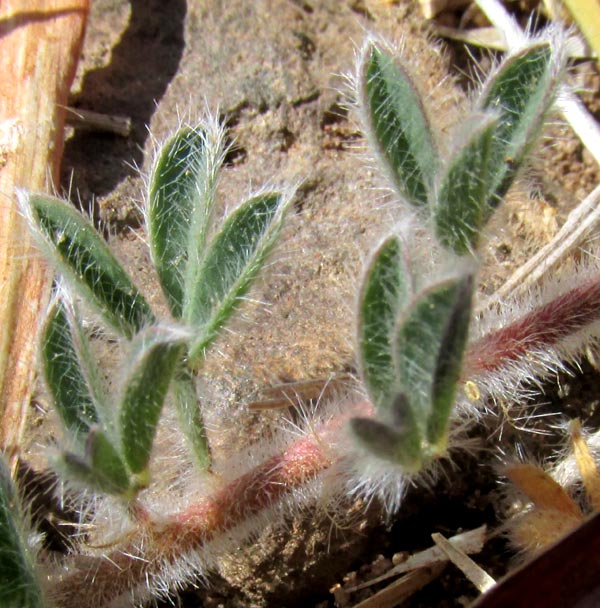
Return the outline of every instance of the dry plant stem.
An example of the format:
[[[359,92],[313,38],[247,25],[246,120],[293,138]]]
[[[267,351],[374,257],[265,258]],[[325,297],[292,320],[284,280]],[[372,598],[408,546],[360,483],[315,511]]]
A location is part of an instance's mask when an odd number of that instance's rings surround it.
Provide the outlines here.
[[[589,500],[593,511],[600,512],[600,475],[596,463],[584,436],[583,435],[580,421],[576,419],[570,422],[570,433],[573,450]]]
[[[464,551],[456,547],[447,539],[442,534],[434,533],[431,537],[436,544],[446,555],[449,560],[462,571],[465,575],[477,588],[482,594],[492,587],[497,583],[494,579],[471,559]]]
[[[579,506],[560,484],[549,475],[534,465],[527,463],[519,463],[506,467],[505,474],[510,481],[525,494],[538,509],[558,511],[564,516],[575,521],[583,521],[583,514]]]
[[[447,26],[443,25],[435,24],[432,29],[438,36],[472,45],[500,51],[507,51],[507,46],[504,37],[495,27],[484,27],[467,30]]]
[[[422,568],[414,571],[404,576],[382,590],[356,605],[352,608],[392,608],[400,605],[415,593],[440,576],[445,568],[445,564],[436,564],[429,567]]]
[[[31,392],[34,355],[40,318],[46,305],[50,277],[44,263],[30,246],[30,234],[16,207],[14,192],[17,186],[39,191],[51,191],[57,182],[63,145],[64,109],[81,48],[90,0],[5,0],[0,5],[0,148],[0,269],[0,318],[2,322],[0,334],[0,446],[13,455],[18,451]]]
[[[243,523],[250,518],[276,505],[280,501],[324,473],[343,476],[345,468],[340,456],[334,453],[335,438],[343,425],[352,415],[373,416],[373,407],[368,401],[361,401],[349,411],[316,428],[313,434],[296,440],[286,449],[199,502],[158,522],[142,516],[139,528],[126,546],[111,552],[88,571],[83,570],[65,576],[55,589],[57,599],[63,607],[72,605],[93,576],[95,586],[109,599],[113,599],[160,573],[166,563],[174,563],[187,552],[199,551],[221,534]],[[497,372],[537,349],[556,346],[563,340],[598,320],[600,308],[600,276],[562,295],[503,328],[480,339],[469,348],[465,358],[464,379]],[[144,558],[138,551],[144,545]]]
[[[113,133],[122,137],[129,137],[131,130],[131,118],[124,116],[114,115],[110,115],[77,108],[66,107],[66,123],[74,128],[85,129],[91,131]]]
[[[464,29],[451,27],[438,24],[432,24],[432,31],[438,36],[467,44],[504,52],[509,51],[504,35],[496,27],[481,27],[469,29]],[[568,54],[571,59],[590,59],[590,54],[589,49],[586,45],[582,37],[578,35],[569,36],[568,45]]]
[[[583,244],[600,219],[600,186],[597,186],[569,215],[565,223],[550,243],[542,248],[539,252],[517,270],[483,305],[487,307],[497,304],[509,294],[528,287],[540,280],[545,273],[549,271],[577,247]]]

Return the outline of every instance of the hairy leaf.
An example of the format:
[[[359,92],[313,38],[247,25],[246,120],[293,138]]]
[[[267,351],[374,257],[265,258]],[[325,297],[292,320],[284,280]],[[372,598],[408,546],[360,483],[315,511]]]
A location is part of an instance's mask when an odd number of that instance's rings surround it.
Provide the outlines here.
[[[46,605],[43,599],[43,594],[34,569],[34,560],[27,543],[23,514],[19,496],[10,476],[10,472],[4,458],[0,456],[0,606],[8,608],[42,608]]]
[[[152,322],[154,318],[148,305],[127,274],[90,222],[69,205],[62,201],[43,194],[20,193],[20,200],[26,214],[35,230],[45,245],[44,249],[63,275],[67,277],[85,301],[95,306],[107,323],[120,333],[130,338],[144,326]]]
[[[217,336],[221,328],[227,321],[263,266],[281,229],[284,212],[290,200],[279,192],[268,192],[252,197],[231,213],[213,239],[198,271],[198,279],[194,289],[190,291],[184,312],[185,321],[199,332],[190,350],[190,360],[195,361],[203,356],[205,350]]]
[[[393,347],[393,336],[398,317],[409,298],[412,290],[412,281],[404,255],[400,239],[393,235],[383,241],[375,253],[366,272],[359,297],[358,324],[358,353],[362,375],[371,399],[380,414],[388,411],[397,394],[398,382],[394,361]]]
[[[430,443],[436,443],[441,440],[453,402],[462,363],[462,355],[465,347],[470,317],[473,280],[471,274],[463,278],[449,280],[431,287],[418,294],[410,308],[399,323],[395,339],[396,363],[402,391],[407,395],[416,420]]]
[[[437,157],[429,124],[424,112],[419,94],[405,70],[396,64],[393,58],[382,50],[376,44],[371,43],[364,54],[360,77],[363,108],[376,150],[388,169],[389,174],[400,195],[413,205],[423,205],[427,203],[431,180],[437,165]]]
[[[129,474],[121,456],[116,448],[106,434],[98,428],[93,428],[89,435],[86,447],[86,455],[94,476],[98,479],[103,490],[113,494],[122,495],[128,494],[131,489],[131,483]]]
[[[366,418],[352,418],[350,422],[351,431],[365,449],[375,456],[402,466],[406,472],[416,472],[420,470],[422,457],[420,435],[414,423],[405,428],[397,429],[376,419]]]
[[[364,448],[377,457],[401,465],[406,472],[417,472],[421,467],[423,454],[421,433],[407,396],[402,393],[398,393],[391,403],[386,417],[390,423],[383,422],[376,418],[355,418],[350,421],[351,430]]]
[[[161,149],[154,165],[150,180],[147,213],[147,223],[150,246],[161,285],[174,317],[182,318],[186,288],[190,289],[197,279],[195,275],[204,251],[210,223],[213,214],[217,176],[223,157],[223,132],[221,127],[212,121],[197,126],[180,129]]]
[[[59,302],[51,310],[44,331],[42,345],[42,360],[45,379],[54,403],[63,425],[68,432],[81,443],[85,440],[90,427],[98,422],[98,414],[95,401],[89,388],[72,333],[72,326],[63,305]]]
[[[134,351],[125,382],[119,412],[119,424],[121,436],[121,451],[130,470],[136,474],[144,474],[148,464],[159,418],[168,388],[177,363],[182,354],[183,348],[181,339],[174,339],[170,332],[155,327],[147,329],[137,337]]]
[[[499,119],[491,152],[493,176],[488,215],[500,202],[510,186],[532,145],[540,135],[542,125],[556,96],[563,72],[564,61],[554,53],[550,42],[543,41],[535,43],[508,57],[491,76],[486,83],[482,92],[480,106],[482,110],[491,109]]]
[[[489,202],[491,194],[492,181],[491,174],[494,168],[490,166],[493,146],[493,140],[496,135],[497,119],[491,116],[483,118],[478,125],[471,125],[468,139],[452,154],[438,189],[434,209],[437,235],[441,243],[459,255],[467,254],[477,247],[480,232],[489,214]]]
[[[127,484],[121,484],[114,480],[110,474],[106,475],[104,471],[94,469],[90,463],[82,456],[69,452],[63,452],[55,459],[54,464],[60,475],[82,485],[86,490],[91,489],[97,492],[109,494],[129,500],[135,497],[135,492],[131,487],[128,480]]]
[[[474,281],[472,275],[468,275],[459,281],[449,296],[450,301],[446,322],[446,326],[441,338],[431,390],[432,411],[427,424],[427,439],[430,444],[437,447],[440,452],[446,448],[447,428],[448,422],[455,398],[457,385],[460,378],[463,357],[466,347],[471,314]]]

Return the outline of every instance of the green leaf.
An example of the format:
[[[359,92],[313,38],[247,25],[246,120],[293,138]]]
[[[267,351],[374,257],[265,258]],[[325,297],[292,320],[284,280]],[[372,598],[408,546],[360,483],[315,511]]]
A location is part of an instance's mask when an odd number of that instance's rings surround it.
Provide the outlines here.
[[[179,420],[180,428],[185,436],[196,466],[201,470],[209,469],[211,462],[210,450],[194,384],[194,378],[188,370],[182,369],[175,376],[173,383],[174,398]]]
[[[106,434],[98,427],[92,427],[87,438],[85,448],[85,456],[63,451],[55,462],[57,469],[64,475],[96,491],[119,496],[128,500],[134,497],[137,488],[133,488],[129,473],[118,451]]]
[[[484,116],[478,123],[471,124],[468,139],[452,155],[440,183],[434,207],[434,214],[438,238],[443,245],[459,255],[464,255],[474,250],[477,246],[481,230],[489,214],[489,205],[491,182],[491,160],[494,138],[496,134],[498,119],[492,116]]]
[[[168,388],[177,363],[183,352],[182,338],[173,338],[171,332],[154,326],[143,331],[136,339],[131,363],[127,374],[119,411],[119,424],[121,436],[121,451],[130,470],[136,474],[144,475],[148,465],[157,425]]]
[[[383,51],[375,43],[370,43],[364,55],[360,76],[360,83],[363,109],[366,115],[368,125],[376,151],[385,164],[394,185],[405,200],[414,205],[423,205],[427,203],[432,177],[435,173],[437,165],[437,157],[429,124],[425,114],[419,94],[407,73],[397,65],[392,57]]]
[[[422,455],[421,437],[417,422],[405,395],[398,394],[391,407],[392,424],[387,424],[372,418],[355,418],[350,421],[350,429],[363,447],[376,457],[401,465],[406,472],[416,472],[421,469]]]
[[[471,300],[473,288],[473,279],[471,275],[458,279],[452,279],[433,286],[419,293],[411,306],[399,323],[395,339],[397,372],[402,391],[407,395],[416,420],[430,444],[445,443],[445,430],[453,402],[462,363],[462,357],[466,342],[471,311]]]
[[[431,446],[436,446],[436,451],[443,452],[446,446],[448,420],[455,400],[456,388],[460,378],[463,356],[466,348],[471,314],[474,284],[473,275],[468,275],[458,282],[456,286],[449,295],[450,304],[444,332],[441,337],[438,356],[431,389],[432,411],[427,424],[427,439]]]
[[[217,176],[223,157],[223,131],[219,125],[207,122],[196,127],[186,127],[178,131],[161,149],[154,165],[150,179],[147,218],[148,235],[152,254],[162,288],[174,317],[181,318],[186,290],[196,283],[195,275],[205,248],[210,222],[213,214]]]
[[[95,306],[107,323],[117,331],[130,338],[143,327],[153,321],[153,315],[148,305],[120,264],[113,255],[106,244],[88,220],[69,205],[62,201],[42,194],[20,193],[21,205],[32,226],[45,245],[44,249],[61,273],[67,277],[85,301]]]
[[[532,146],[539,136],[545,119],[556,96],[563,73],[564,63],[561,57],[554,53],[550,42],[544,41],[535,43],[508,57],[490,77],[483,88],[480,105],[483,110],[492,110],[499,119],[494,139],[494,147],[492,151],[494,173],[492,183],[488,215],[500,202],[506,193]]]
[[[230,317],[264,264],[281,230],[284,214],[290,199],[279,192],[268,192],[252,197],[231,213],[215,236],[202,262],[197,274],[198,279],[194,289],[190,290],[184,311],[184,320],[198,331],[198,335],[190,350],[190,360],[194,362],[203,357],[206,349],[214,340],[222,327]]]
[[[34,559],[27,544],[23,513],[17,491],[10,477],[10,472],[4,458],[0,455],[0,606],[7,608],[43,608],[45,604],[42,591],[34,569]]]
[[[394,351],[393,338],[398,316],[406,304],[412,291],[412,278],[405,259],[401,241],[397,236],[393,235],[385,239],[374,254],[363,280],[359,301],[358,318],[358,354],[362,375],[370,397],[379,413],[383,414],[388,411],[398,392],[398,381],[394,361]]]
[[[104,471],[95,470],[89,462],[79,455],[69,452],[62,452],[54,461],[54,465],[60,475],[69,479],[79,484],[87,490],[113,495],[128,501],[135,497],[136,491],[129,485],[121,485],[108,474]]]
[[[130,493],[131,489],[131,483],[129,474],[125,465],[117,449],[103,431],[98,428],[93,428],[88,437],[86,448],[86,456],[94,475],[98,481],[103,491],[118,495],[126,495]]]
[[[43,334],[42,349],[42,362],[46,382],[63,425],[68,432],[82,444],[90,428],[99,421],[95,402],[88,385],[75,344],[72,332],[72,327],[62,303],[58,302],[50,311]]]

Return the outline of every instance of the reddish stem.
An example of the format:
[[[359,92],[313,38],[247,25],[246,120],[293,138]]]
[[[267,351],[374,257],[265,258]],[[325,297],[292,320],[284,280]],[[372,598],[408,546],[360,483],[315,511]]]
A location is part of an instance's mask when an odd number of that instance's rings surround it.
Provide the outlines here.
[[[84,588],[91,584],[102,591],[102,597],[98,599],[98,603],[112,600],[134,588],[147,579],[152,580],[168,562],[175,562],[178,557],[189,551],[200,549],[220,534],[231,529],[278,502],[283,496],[311,481],[332,463],[327,451],[328,442],[326,435],[339,428],[343,421],[335,419],[328,424],[319,436],[309,436],[298,440],[281,453],[272,457],[216,492],[181,512],[170,517],[167,522],[142,525],[125,547],[110,553],[106,559],[101,559],[91,568],[77,572],[60,582],[53,590],[53,594],[62,607],[76,605]],[[140,555],[140,546],[145,548],[144,555]]]
[[[77,605],[83,589],[90,584],[102,594],[97,603],[114,599],[159,574],[167,563],[174,563],[187,552],[200,550],[220,534],[231,529],[275,504],[294,490],[301,487],[338,462],[328,448],[333,444],[332,437],[339,433],[341,426],[353,415],[372,415],[373,405],[362,401],[348,412],[333,419],[313,435],[300,438],[281,453],[272,457],[211,495],[182,511],[169,517],[167,522],[141,523],[126,547],[113,552],[90,567],[67,576],[55,587],[55,596],[62,606]],[[600,278],[596,278],[560,296],[507,326],[480,339],[471,346],[465,356],[464,370],[466,378],[485,372],[492,372],[540,347],[552,346],[600,318]],[[145,550],[142,557],[140,547]]]
[[[463,367],[463,377],[468,378],[484,372],[494,371],[536,349],[555,346],[561,341],[594,322],[600,320],[600,277],[594,277],[583,284],[565,293],[546,304],[541,306],[500,330],[488,334],[471,345],[465,356]]]

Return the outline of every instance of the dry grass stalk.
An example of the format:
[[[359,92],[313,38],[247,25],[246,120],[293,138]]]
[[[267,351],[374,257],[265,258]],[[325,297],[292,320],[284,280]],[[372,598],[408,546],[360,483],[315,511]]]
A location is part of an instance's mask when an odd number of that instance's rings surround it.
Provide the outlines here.
[[[3,76],[0,86],[0,191],[3,199],[0,208],[0,357],[0,446],[13,455],[18,452],[32,385],[34,351],[41,310],[45,307],[49,284],[49,275],[44,264],[30,247],[30,236],[17,210],[14,194],[16,188],[25,187],[31,190],[51,191],[57,183],[63,144],[64,110],[80,52],[90,0],[9,0],[0,4],[0,71]]]

